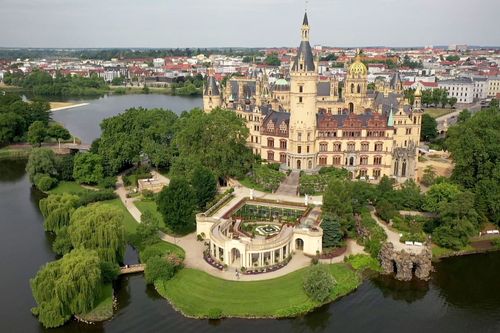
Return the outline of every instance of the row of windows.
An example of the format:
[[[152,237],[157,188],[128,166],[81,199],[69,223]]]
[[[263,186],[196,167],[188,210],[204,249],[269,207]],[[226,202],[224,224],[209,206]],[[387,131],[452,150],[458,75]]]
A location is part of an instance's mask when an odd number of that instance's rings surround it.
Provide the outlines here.
[[[270,148],[274,148],[275,146],[275,140],[272,138],[268,138],[267,141],[267,147]],[[287,147],[287,141],[285,140],[280,140],[279,143],[279,148],[282,149],[286,149]]]
[[[319,137],[362,137],[362,132],[360,131],[343,131],[342,136],[338,135],[336,131],[320,131],[318,134]],[[366,137],[385,137],[385,131],[367,131],[366,133]]]
[[[320,152],[325,152],[329,151],[329,143],[323,142],[319,144]],[[342,147],[341,143],[337,142],[332,144],[332,151],[337,152],[341,151]],[[367,152],[370,151],[370,143],[366,142],[362,142],[361,145],[361,151]],[[347,151],[348,151],[352,152],[356,150],[356,145],[354,142],[351,142],[347,143]],[[383,143],[375,143],[373,147],[374,147],[374,151],[377,151],[382,152],[383,150]]]
[[[345,161],[344,165],[349,166],[356,166],[357,164],[357,159],[353,156],[352,156],[348,158],[345,158],[344,163]],[[334,165],[342,165],[342,157],[340,156],[333,156],[331,159],[331,164]],[[365,166],[369,165],[369,157],[367,156],[361,156],[359,160],[359,165]],[[319,165],[324,166],[329,164],[329,158],[326,156],[320,156],[319,159]],[[373,165],[382,165],[382,156],[374,156],[373,159]]]

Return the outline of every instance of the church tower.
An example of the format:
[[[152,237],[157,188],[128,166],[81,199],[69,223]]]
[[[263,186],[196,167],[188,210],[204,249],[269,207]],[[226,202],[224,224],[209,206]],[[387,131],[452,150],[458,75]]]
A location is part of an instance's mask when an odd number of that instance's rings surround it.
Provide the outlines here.
[[[344,97],[350,113],[360,114],[364,113],[364,107],[367,90],[367,83],[368,85],[367,77],[368,71],[365,65],[362,63],[359,50],[358,49],[355,60],[350,66],[345,80],[344,93]]]
[[[208,78],[204,85],[203,100],[204,112],[210,112],[214,109],[222,106],[222,99],[220,91],[216,79],[210,71]]]
[[[287,162],[289,168],[294,169],[313,170],[316,166],[317,154],[315,150],[316,124],[316,115],[317,109],[316,105],[318,76],[311,47],[309,41],[309,34],[310,30],[307,13],[305,13],[301,30],[301,43],[299,47],[297,55],[293,63],[290,74],[290,123],[289,142]]]

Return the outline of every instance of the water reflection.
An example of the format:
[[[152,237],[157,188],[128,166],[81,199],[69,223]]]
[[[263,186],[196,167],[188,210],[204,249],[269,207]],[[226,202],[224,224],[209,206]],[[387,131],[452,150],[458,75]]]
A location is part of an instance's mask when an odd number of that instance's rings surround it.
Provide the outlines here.
[[[380,275],[370,278],[374,286],[378,288],[382,293],[384,297],[389,297],[397,301],[404,301],[409,304],[410,304],[425,297],[425,296],[429,290],[429,282],[420,280],[415,278],[412,281],[406,282],[396,280],[392,275],[387,276]]]

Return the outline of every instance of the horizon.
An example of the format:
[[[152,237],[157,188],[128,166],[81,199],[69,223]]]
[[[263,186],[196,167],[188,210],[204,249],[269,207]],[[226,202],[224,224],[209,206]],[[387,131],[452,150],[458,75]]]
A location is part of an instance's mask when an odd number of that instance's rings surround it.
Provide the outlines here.
[[[114,49],[118,48],[135,49],[220,48],[268,48],[278,47],[293,48],[299,43],[301,18],[305,9],[304,2],[295,0],[240,0],[236,3],[228,0],[215,0],[209,3],[201,0],[187,0],[181,3],[153,0],[140,4],[133,2],[110,0],[104,3],[93,1],[75,0],[68,3],[62,0],[4,0],[3,9],[4,15],[0,28],[8,33],[0,36],[0,48],[91,49]],[[402,3],[395,0],[362,0],[352,3],[335,0],[315,0],[308,3],[308,11],[311,27],[311,44],[342,48],[374,46],[396,48],[418,48],[430,45],[443,46],[453,44],[495,48],[500,46],[500,34],[496,33],[495,13],[500,11],[500,2],[493,0],[479,0],[473,8],[464,1],[442,0],[436,3],[431,0],[422,0]],[[13,29],[21,16],[25,19],[22,29]]]

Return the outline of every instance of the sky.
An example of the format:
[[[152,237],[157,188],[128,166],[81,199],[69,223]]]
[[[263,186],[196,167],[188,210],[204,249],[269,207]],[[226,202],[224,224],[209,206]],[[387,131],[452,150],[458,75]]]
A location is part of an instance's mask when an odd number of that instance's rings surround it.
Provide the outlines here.
[[[297,46],[300,41],[300,27],[306,4],[306,0],[0,0],[0,47],[108,48],[113,47],[139,48],[216,47],[264,47]],[[390,46],[394,47],[459,44],[491,46],[500,46],[500,0],[309,0],[307,6],[311,31],[311,41],[313,45],[335,46],[339,47]]]

